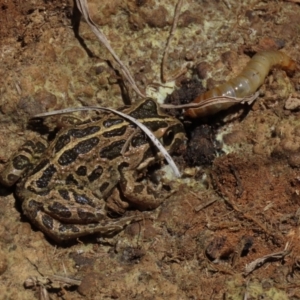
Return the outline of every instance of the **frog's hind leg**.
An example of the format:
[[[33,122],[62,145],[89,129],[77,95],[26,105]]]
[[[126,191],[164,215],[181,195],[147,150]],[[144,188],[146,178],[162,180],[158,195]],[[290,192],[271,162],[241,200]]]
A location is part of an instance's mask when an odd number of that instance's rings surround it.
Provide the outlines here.
[[[64,187],[58,187],[52,190],[45,195],[39,195],[27,190],[23,190],[23,198],[22,209],[24,213],[34,225],[54,240],[58,241],[68,240],[95,233],[110,235],[119,232],[127,225],[132,222],[142,220],[144,216],[141,214],[132,216],[117,218],[112,218],[108,217],[105,207],[106,203],[103,199],[99,199],[93,195],[91,191],[87,189],[79,189],[74,186],[66,186]]]
[[[133,222],[136,222],[142,220],[142,217],[134,216],[127,217],[123,217],[119,219],[106,219],[100,223],[82,224],[65,224],[59,221],[54,219],[45,213],[39,210],[35,219],[35,225],[49,237],[57,242],[60,242],[69,240],[96,233],[107,236],[115,234],[121,231],[128,225]]]
[[[11,186],[16,183],[23,174],[33,166],[34,161],[41,157],[41,156],[45,151],[47,147],[47,143],[45,139],[39,138],[40,139],[26,141],[18,150],[16,155],[13,156],[6,164],[1,172],[0,177],[0,182],[7,186]]]
[[[92,191],[86,188],[80,189],[73,185],[67,185],[65,186],[59,186],[44,192],[39,193],[35,193],[27,189],[23,189],[19,191],[19,197],[22,201],[23,199],[22,208],[23,213],[31,219],[35,219],[35,211],[42,211],[53,218],[63,223],[76,224],[82,224],[97,223],[107,218],[107,212],[105,208],[106,204],[104,200],[93,195]]]
[[[30,219],[39,229],[56,242],[60,242],[69,240],[96,233],[107,236],[118,233],[125,227],[131,223],[139,221],[143,219],[143,215],[137,215],[125,217],[118,219],[113,219],[107,218],[98,223],[84,224],[73,224],[63,223],[55,219],[37,207],[34,207],[32,204],[31,210],[26,214]]]

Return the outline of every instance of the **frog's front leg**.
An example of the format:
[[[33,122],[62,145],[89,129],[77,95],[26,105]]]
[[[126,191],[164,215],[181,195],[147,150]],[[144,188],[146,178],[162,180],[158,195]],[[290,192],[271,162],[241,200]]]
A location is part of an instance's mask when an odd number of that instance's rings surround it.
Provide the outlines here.
[[[112,214],[122,215],[125,213],[129,206],[129,204],[127,200],[125,198],[123,201],[122,196],[122,194],[118,188],[114,188],[110,196],[107,198],[106,203],[106,207],[108,211],[109,214],[114,213]]]
[[[127,225],[132,222],[141,220],[143,216],[130,216],[117,219],[110,218],[106,215],[105,202],[101,199],[97,199],[88,189],[78,189],[74,186],[67,186],[68,188],[63,187],[51,190],[47,195],[39,195],[25,190],[23,193],[23,200],[22,208],[24,213],[30,220],[34,224],[42,231],[50,237],[58,242],[71,239],[76,238],[90,234],[97,233],[105,235],[110,235],[119,232]]]
[[[132,206],[141,210],[151,210],[156,208],[163,202],[167,195],[162,189],[162,184],[155,185],[154,183],[149,180],[144,180],[147,182],[138,182],[135,177],[135,172],[131,170],[122,170],[121,175],[120,184],[119,184],[123,194],[127,200]]]

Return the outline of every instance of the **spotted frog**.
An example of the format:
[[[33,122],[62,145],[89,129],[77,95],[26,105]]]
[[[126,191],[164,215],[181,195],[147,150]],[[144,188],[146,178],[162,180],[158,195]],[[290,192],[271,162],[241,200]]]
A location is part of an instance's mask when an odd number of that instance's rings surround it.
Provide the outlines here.
[[[126,216],[126,210],[131,207],[143,210],[154,209],[164,200],[161,193],[161,185],[149,180],[148,171],[150,165],[159,164],[163,161],[163,157],[145,134],[132,123],[114,114],[105,114],[98,120],[65,128],[58,132],[53,140],[49,144],[45,140],[27,141],[12,158],[8,161],[0,175],[0,182],[8,186],[16,185],[16,195],[22,202],[22,210],[29,220],[48,236],[58,242],[75,238],[94,233],[106,234],[113,234],[121,230],[128,224],[142,218],[136,215]],[[161,112],[153,99],[147,99],[122,111],[138,120],[150,129],[170,153],[177,151],[183,144],[185,137],[183,126],[178,120]],[[123,215],[116,218],[111,217],[111,212],[116,212]]]

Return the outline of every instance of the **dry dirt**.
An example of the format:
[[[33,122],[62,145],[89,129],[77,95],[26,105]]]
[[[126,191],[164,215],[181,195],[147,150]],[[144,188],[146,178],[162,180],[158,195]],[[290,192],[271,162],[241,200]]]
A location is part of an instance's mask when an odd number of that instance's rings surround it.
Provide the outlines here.
[[[283,70],[273,69],[260,89],[260,95],[252,107],[239,108],[243,113],[230,119],[228,112],[216,117],[196,121],[187,127],[189,138],[196,138],[193,132],[206,133],[206,137],[199,136],[189,143],[191,158],[176,159],[185,175],[182,179],[173,181],[171,196],[143,222],[132,224],[114,238],[88,238],[66,245],[55,245],[25,219],[11,188],[0,187],[0,299],[127,299],[300,299],[300,171],[300,113],[297,109],[300,85],[300,71],[289,77]],[[170,46],[166,63],[169,75],[176,74],[184,64],[188,64],[188,71],[167,87],[161,85],[160,68],[164,48],[169,35],[177,1],[141,0],[94,0],[89,2],[92,18],[100,26],[124,64],[128,66],[140,89],[161,99],[183,84],[186,97],[190,99],[192,94],[183,83],[202,80],[208,88],[236,76],[255,52],[266,49],[281,49],[295,60],[300,61],[299,43],[300,5],[295,1],[243,1],[223,0],[199,1],[185,0],[179,17],[178,26]],[[86,23],[82,20],[72,1],[10,1],[0,0],[0,132],[0,159],[3,165],[24,141],[37,134],[27,128],[29,117],[41,112],[81,105],[103,105],[115,108],[137,98],[130,89],[127,98],[121,96],[122,87],[119,69],[108,52],[98,41]],[[296,104],[293,110],[287,109],[290,95]],[[262,259],[251,272],[247,271],[256,259]],[[202,152],[196,160],[197,149]],[[25,280],[29,288],[24,287]]]

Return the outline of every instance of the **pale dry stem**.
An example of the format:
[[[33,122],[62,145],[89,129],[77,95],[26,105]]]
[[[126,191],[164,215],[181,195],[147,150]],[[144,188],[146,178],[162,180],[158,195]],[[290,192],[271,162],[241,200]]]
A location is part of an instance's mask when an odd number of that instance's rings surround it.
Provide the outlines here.
[[[130,84],[133,89],[137,94],[143,98],[147,97],[140,91],[140,90],[136,84],[134,79],[131,74],[129,70],[117,55],[111,46],[110,43],[106,37],[93,21],[90,16],[87,3],[87,0],[76,0],[76,3],[79,10],[89,26],[94,33],[100,41],[107,49],[111,54],[119,66],[124,76]]]
[[[176,6],[175,11],[172,27],[167,41],[165,49],[163,55],[163,57],[161,65],[161,78],[163,83],[165,83],[169,81],[171,81],[177,78],[181,75],[187,72],[187,70],[186,66],[184,66],[178,70],[176,70],[173,74],[169,75],[166,74],[165,66],[168,55],[168,52],[171,41],[175,33],[177,26],[180,12],[182,7],[183,1],[184,0],[179,0]]]

